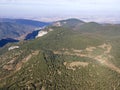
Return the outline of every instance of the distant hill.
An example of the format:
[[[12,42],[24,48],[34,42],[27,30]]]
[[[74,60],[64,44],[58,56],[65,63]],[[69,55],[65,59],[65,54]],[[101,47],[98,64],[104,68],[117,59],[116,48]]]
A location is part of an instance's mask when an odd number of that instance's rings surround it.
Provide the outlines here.
[[[8,22],[0,22],[0,39],[7,38],[15,38],[20,37],[20,36],[28,33],[34,30],[35,28],[35,26],[31,26],[14,23]]]
[[[53,23],[53,26],[61,26],[70,28],[74,28],[76,25],[80,24],[80,25],[85,23],[85,22],[78,19],[71,18],[71,19],[64,20],[58,21]]]
[[[49,23],[36,21],[23,19],[0,19],[0,39],[7,38],[17,38],[21,36],[25,35],[32,32],[33,31],[37,28],[43,27],[49,25]]]
[[[94,32],[99,31],[99,28],[101,28],[102,30],[103,26],[102,25],[95,22],[87,22],[89,23],[85,23],[82,25],[75,25],[77,26],[73,29],[76,30],[77,30],[81,32],[92,32],[90,33]]]
[[[85,23],[82,25],[78,25],[73,29],[76,30],[84,34],[87,34],[85,33],[90,34],[91,34],[100,36],[105,37],[109,39],[114,37],[115,38],[119,37],[120,33],[120,25],[118,24],[101,24],[94,22],[87,22],[89,23]]]
[[[49,25],[51,23],[38,21],[26,19],[12,19],[2,18],[1,17],[0,22],[8,22],[20,24],[24,25],[28,25],[37,27],[41,27]]]

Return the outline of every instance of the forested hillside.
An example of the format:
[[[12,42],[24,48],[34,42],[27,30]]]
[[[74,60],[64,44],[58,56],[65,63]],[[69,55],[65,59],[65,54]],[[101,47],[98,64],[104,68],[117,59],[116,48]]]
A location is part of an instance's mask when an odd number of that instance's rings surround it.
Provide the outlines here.
[[[119,34],[120,32],[119,25],[104,25],[92,22],[88,23],[82,22],[82,25],[80,20],[74,21],[73,19],[71,20],[65,20],[63,21],[67,23],[61,23],[61,21],[56,22],[49,26],[44,28],[43,31],[47,31],[49,32],[45,35],[36,39],[27,41],[22,41],[15,43],[8,44],[0,49],[0,89],[11,90],[67,90],[120,90],[120,55],[119,57],[120,51],[120,38]],[[73,21],[78,23],[74,24],[70,24],[74,22]]]

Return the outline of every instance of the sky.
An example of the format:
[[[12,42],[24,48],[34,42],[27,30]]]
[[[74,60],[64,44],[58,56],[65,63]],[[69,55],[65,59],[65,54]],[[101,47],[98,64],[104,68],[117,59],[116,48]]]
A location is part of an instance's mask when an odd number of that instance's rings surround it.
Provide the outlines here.
[[[11,18],[9,17],[18,18],[39,18],[47,18],[68,17],[72,17],[89,16],[120,16],[120,0],[0,0],[0,15],[1,19],[3,17]]]

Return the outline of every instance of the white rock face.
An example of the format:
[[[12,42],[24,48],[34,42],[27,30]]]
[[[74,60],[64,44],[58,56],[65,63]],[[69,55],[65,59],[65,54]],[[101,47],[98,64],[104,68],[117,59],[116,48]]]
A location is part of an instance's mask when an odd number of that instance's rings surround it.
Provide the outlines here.
[[[47,34],[49,32],[45,31],[39,31],[38,36],[37,34],[36,38],[41,37]]]
[[[19,46],[12,46],[8,48],[9,51],[15,49],[19,48]]]

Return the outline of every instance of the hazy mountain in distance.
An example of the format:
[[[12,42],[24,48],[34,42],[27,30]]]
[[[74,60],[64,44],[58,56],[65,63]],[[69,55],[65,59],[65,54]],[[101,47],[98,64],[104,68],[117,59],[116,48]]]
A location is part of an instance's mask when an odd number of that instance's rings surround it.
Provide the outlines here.
[[[41,27],[49,25],[51,23],[38,21],[34,20],[24,19],[12,19],[4,18],[0,18],[0,22],[8,22],[20,24],[28,25],[37,27]]]
[[[53,26],[61,26],[66,27],[73,28],[77,25],[80,24],[80,25],[85,23],[85,22],[78,19],[72,18],[69,19],[57,21],[53,23]]]
[[[33,30],[34,32],[36,28],[38,28],[46,26],[50,24],[50,23],[36,21],[32,20],[20,19],[0,19],[0,39],[7,38],[17,38],[21,36],[25,35],[32,32]]]

